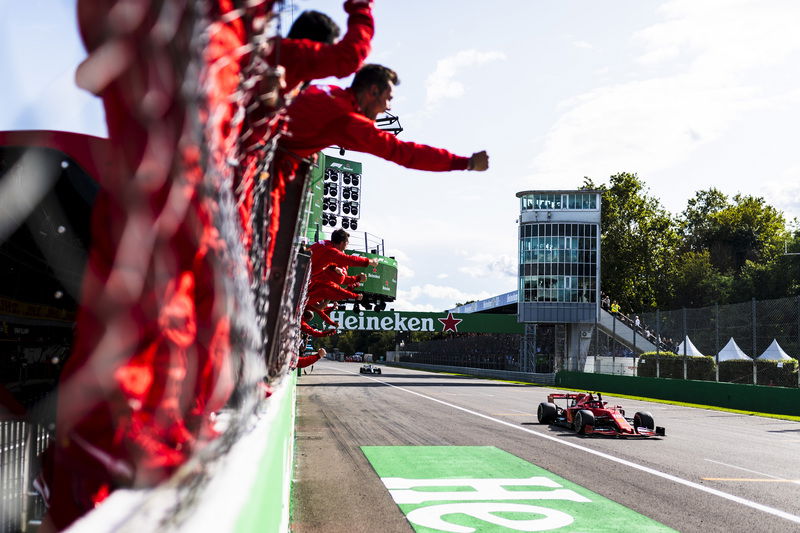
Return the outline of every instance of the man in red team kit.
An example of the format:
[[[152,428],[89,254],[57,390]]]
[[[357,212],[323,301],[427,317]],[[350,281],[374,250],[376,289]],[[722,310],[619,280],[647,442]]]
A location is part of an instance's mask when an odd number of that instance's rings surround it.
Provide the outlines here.
[[[279,205],[287,184],[293,180],[302,162],[323,148],[335,145],[348,150],[370,153],[408,168],[431,171],[475,170],[484,171],[488,169],[489,157],[485,151],[475,153],[470,157],[457,156],[444,149],[398,140],[395,136],[376,127],[375,120],[379,114],[389,110],[394,88],[400,81],[393,69],[370,63],[361,68],[356,74],[351,86],[347,89],[328,85],[307,87],[287,109],[289,121],[287,134],[281,139],[274,164],[272,194],[275,206]],[[279,209],[273,209],[271,215],[266,265],[270,266],[279,223]]]
[[[307,301],[307,309],[316,312],[323,320],[332,325],[338,325],[328,317],[326,307],[328,301],[337,301],[350,298],[357,299],[361,296],[346,289],[342,285],[353,287],[366,280],[365,275],[353,276],[346,276],[347,267],[356,267],[377,266],[378,260],[344,253],[349,241],[349,235],[345,230],[340,228],[332,233],[330,240],[320,241],[311,245],[309,249],[311,253],[311,269]]]
[[[346,0],[344,10],[348,13],[347,32],[341,40],[335,42],[340,30],[337,24],[325,14],[314,11],[305,11],[295,20],[286,38],[277,37],[271,40],[271,51],[265,58],[268,65],[277,66],[283,69],[284,85],[280,90],[280,105],[293,99],[305,85],[313,80],[333,76],[341,78],[352,74],[361,66],[371,50],[371,41],[374,34],[374,20],[372,14],[372,0]],[[261,149],[264,141],[271,139],[281,126],[280,116],[276,107],[264,104],[261,94],[254,104],[246,106],[247,111],[240,141],[245,160],[241,166],[241,179],[239,207],[244,237],[244,246],[249,249],[252,244],[253,232],[250,222],[254,201],[254,188],[257,181],[258,163],[262,158]],[[274,197],[273,205],[283,197]]]

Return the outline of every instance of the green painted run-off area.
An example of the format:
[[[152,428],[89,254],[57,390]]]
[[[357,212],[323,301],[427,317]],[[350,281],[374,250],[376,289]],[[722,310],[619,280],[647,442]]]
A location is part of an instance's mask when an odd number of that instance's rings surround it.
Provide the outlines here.
[[[617,532],[621,531],[660,532],[673,530],[623,506],[495,447],[423,446],[363,446],[362,450],[391,495],[414,529],[421,533],[441,532],[468,533],[475,531],[536,531]]]

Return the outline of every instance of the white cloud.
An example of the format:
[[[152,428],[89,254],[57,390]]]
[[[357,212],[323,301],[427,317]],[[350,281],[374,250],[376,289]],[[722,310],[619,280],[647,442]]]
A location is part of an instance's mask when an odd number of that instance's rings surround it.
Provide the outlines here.
[[[445,279],[449,277],[449,274],[443,273],[441,273],[437,275],[437,279]]]
[[[760,194],[764,196],[767,202],[783,212],[788,222],[795,218],[800,217],[800,165],[786,169],[783,174],[772,180],[765,181],[761,187]]]
[[[660,9],[666,20],[634,33],[634,42],[644,51],[638,58],[639,66],[627,74],[635,80],[596,88],[563,102],[563,112],[547,133],[541,152],[534,158],[535,182],[546,183],[548,187],[573,186],[584,176],[604,178],[619,171],[636,171],[644,175],[672,167],[686,160],[702,146],[718,139],[733,128],[742,117],[755,110],[794,105],[796,85],[790,81],[775,88],[760,76],[745,76],[785,60],[791,65],[789,54],[800,52],[800,33],[793,29],[794,21],[800,19],[800,3],[785,1],[766,4],[752,0],[715,0],[700,2],[689,0],[671,0]]]
[[[517,274],[517,270],[518,266],[514,259],[506,255],[478,254],[467,258],[471,265],[459,267],[459,271],[468,275],[474,278],[489,278],[506,277],[515,278]]]
[[[466,292],[457,288],[439,285],[426,284],[413,286],[406,290],[398,290],[397,297],[392,306],[396,309],[419,311],[440,311],[452,307],[455,303],[464,301],[485,299],[492,295],[487,291],[473,292]],[[434,305],[431,301],[435,301],[438,305]]]
[[[427,94],[426,101],[429,109],[442,100],[461,97],[465,92],[465,87],[463,83],[455,79],[458,73],[465,68],[481,65],[489,62],[506,59],[506,55],[501,52],[494,51],[486,52],[480,52],[473,49],[461,51],[454,55],[439,60],[435,71],[428,76],[426,83]]]
[[[594,47],[592,44],[582,40],[577,40],[572,42],[572,45],[577,48],[582,49],[593,49]]]

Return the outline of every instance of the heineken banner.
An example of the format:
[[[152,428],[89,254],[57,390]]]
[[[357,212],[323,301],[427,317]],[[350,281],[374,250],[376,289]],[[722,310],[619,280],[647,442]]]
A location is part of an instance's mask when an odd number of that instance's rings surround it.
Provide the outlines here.
[[[427,313],[423,312],[408,312],[386,311],[381,312],[365,311],[335,311],[330,313],[330,317],[340,325],[339,332],[348,331],[444,332],[459,333],[502,333],[519,334],[524,332],[523,326],[517,322],[516,314],[454,314],[450,312]]]

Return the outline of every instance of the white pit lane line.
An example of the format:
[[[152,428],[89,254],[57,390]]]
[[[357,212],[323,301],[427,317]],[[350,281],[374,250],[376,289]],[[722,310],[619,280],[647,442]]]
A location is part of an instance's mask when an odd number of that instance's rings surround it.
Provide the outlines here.
[[[600,457],[697,490],[779,517],[795,523],[800,524],[800,516],[796,515],[718,490],[642,465],[602,452],[554,437],[508,422],[429,396],[370,377],[362,376],[368,379],[373,380],[385,385],[467,413],[532,435]],[[357,374],[346,370],[335,369],[350,374]]]

